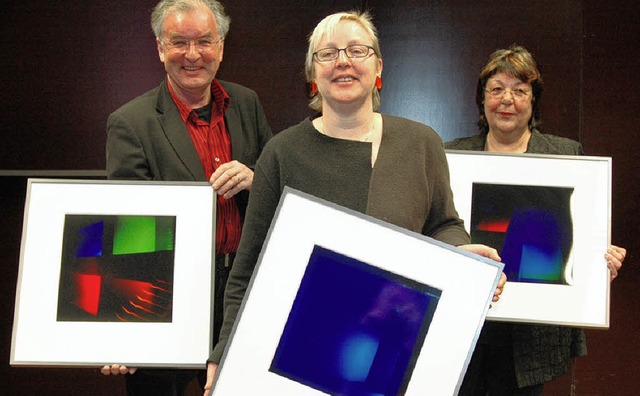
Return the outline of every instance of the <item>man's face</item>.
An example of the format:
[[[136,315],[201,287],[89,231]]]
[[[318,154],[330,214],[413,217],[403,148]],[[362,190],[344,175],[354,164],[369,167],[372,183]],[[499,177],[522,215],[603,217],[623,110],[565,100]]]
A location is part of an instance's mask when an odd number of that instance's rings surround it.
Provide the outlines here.
[[[157,39],[157,46],[160,59],[164,64],[170,83],[178,95],[185,97],[197,96],[208,91],[223,58],[224,43],[218,35],[218,28],[213,12],[202,4],[194,10],[186,12],[172,11],[167,15],[163,25],[163,31],[161,39]]]

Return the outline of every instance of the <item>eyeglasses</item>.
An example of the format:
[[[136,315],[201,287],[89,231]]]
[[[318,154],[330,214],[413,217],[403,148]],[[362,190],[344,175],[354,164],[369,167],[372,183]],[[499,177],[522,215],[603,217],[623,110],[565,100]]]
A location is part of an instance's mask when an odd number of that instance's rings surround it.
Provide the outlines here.
[[[224,39],[203,38],[194,40],[180,39],[173,39],[170,41],[163,41],[164,45],[166,45],[171,51],[182,54],[187,53],[190,49],[192,44],[194,45],[196,50],[200,53],[204,53],[212,51],[215,47],[217,43],[218,44]]]
[[[510,89],[505,88],[501,87],[494,87],[489,89],[485,89],[486,92],[490,94],[494,99],[503,98],[506,93],[509,92],[511,93],[512,97],[518,100],[523,100],[527,98],[531,92],[522,88]]]
[[[357,44],[353,44],[348,46],[344,48],[340,48],[330,47],[321,49],[313,53],[313,55],[317,61],[322,62],[327,62],[331,61],[336,60],[339,56],[340,51],[344,51],[345,55],[349,58],[354,59],[360,59],[368,57],[371,51],[375,54],[375,49],[370,46]]]

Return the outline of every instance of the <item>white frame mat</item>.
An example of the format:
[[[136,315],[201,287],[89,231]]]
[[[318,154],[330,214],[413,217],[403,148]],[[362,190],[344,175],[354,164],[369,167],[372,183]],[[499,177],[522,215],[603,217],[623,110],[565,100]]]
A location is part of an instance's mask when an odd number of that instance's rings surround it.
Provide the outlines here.
[[[28,179],[14,317],[10,364],[28,366],[58,366],[99,367],[104,364],[115,363],[138,367],[204,368],[211,348],[213,313],[213,275],[215,220],[215,196],[210,184],[202,182],[183,182],[107,181]],[[175,217],[175,228],[168,232],[173,234],[173,273],[171,318],[164,321],[101,321],[59,320],[59,305],[65,222],[69,215],[96,216],[169,216],[171,222]]]
[[[502,264],[344,208],[289,188],[285,188],[228,345],[219,368],[213,390],[214,395],[277,394],[281,396],[324,395],[329,393],[317,386],[270,371],[280,342],[286,339],[283,335],[286,323],[294,314],[293,306],[299,292],[314,249],[319,246],[399,277],[440,290],[441,294],[422,344],[414,344],[416,357],[411,375],[405,373],[405,396],[428,394],[453,395],[457,393],[502,271]],[[307,361],[313,357],[303,356]]]
[[[610,243],[611,197],[611,157],[601,157],[495,153],[447,150],[446,154],[448,160],[455,205],[460,217],[464,220],[467,231],[471,233],[473,183],[570,188],[573,192],[570,198],[573,244],[568,260],[572,268],[571,283],[559,284],[514,282],[508,280],[500,299],[488,313],[487,320],[572,326],[594,328],[609,328],[609,273],[604,255]]]

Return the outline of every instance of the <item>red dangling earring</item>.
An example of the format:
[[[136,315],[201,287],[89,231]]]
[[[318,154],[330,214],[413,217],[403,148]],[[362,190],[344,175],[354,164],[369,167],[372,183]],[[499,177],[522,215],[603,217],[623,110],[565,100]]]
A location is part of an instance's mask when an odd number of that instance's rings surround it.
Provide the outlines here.
[[[377,76],[375,80],[375,85],[378,91],[380,91],[382,88],[382,80],[380,76]]]
[[[316,85],[315,81],[312,81],[311,84],[310,89],[311,87],[311,92],[312,96],[313,96],[317,95],[318,91],[317,85]]]

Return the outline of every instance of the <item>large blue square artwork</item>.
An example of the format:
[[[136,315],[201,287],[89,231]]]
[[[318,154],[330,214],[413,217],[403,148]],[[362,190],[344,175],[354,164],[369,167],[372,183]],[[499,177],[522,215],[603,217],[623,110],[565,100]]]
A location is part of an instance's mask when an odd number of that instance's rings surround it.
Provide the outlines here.
[[[366,396],[393,396],[403,394],[406,389],[418,356],[425,339],[442,291],[316,245],[311,255],[270,367],[270,371],[331,395]]]
[[[497,248],[505,266],[504,271],[509,281],[517,282],[559,284],[571,285],[573,283],[572,266],[569,258],[573,245],[573,225],[571,213],[571,199],[574,189],[567,187],[534,186],[473,183],[470,232],[472,243],[481,243]]]

